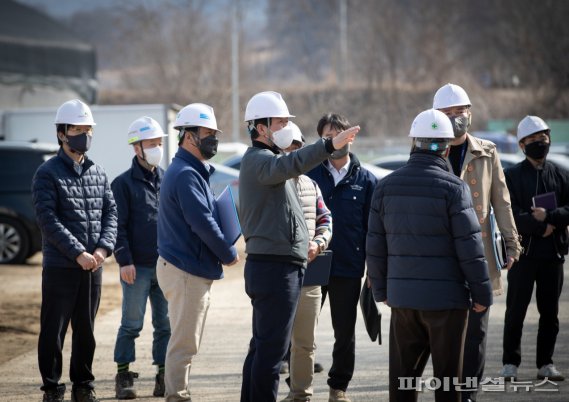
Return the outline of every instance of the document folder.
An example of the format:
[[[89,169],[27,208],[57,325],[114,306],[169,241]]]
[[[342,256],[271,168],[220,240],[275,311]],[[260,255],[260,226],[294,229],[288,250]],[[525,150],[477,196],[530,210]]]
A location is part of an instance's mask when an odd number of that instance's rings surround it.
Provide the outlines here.
[[[325,286],[328,284],[330,275],[332,256],[332,251],[324,251],[315,258],[312,262],[308,264],[304,277],[303,286]]]
[[[548,210],[552,210],[557,208],[556,196],[554,192],[550,192],[537,195],[532,198],[533,206],[536,208],[540,207]]]
[[[241,235],[241,228],[235,203],[231,187],[228,185],[219,196],[216,200],[216,205],[218,214],[220,221],[220,227],[226,240],[233,245],[238,240]]]

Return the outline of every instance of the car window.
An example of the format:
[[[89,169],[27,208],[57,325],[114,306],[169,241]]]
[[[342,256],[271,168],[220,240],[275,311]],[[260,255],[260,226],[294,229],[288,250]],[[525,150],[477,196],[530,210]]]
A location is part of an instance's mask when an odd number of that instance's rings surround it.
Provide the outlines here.
[[[393,170],[394,170],[398,169],[403,166],[407,163],[406,159],[405,161],[396,161],[380,162],[375,165],[379,167],[386,169]]]
[[[22,150],[6,149],[0,151],[0,180],[3,191],[22,191],[27,192],[31,191],[31,183],[36,170],[44,161],[42,153],[32,152]]]

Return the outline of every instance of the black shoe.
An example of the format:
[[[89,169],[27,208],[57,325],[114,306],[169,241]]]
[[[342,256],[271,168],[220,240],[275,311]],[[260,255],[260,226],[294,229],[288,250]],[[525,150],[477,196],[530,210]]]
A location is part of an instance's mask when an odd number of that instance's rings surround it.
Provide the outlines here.
[[[62,390],[58,389],[51,389],[53,390],[49,390],[45,391],[43,397],[42,402],[64,402],[64,395],[65,389]]]
[[[115,377],[115,390],[117,399],[134,399],[137,397],[136,392],[134,386],[134,379],[139,377],[137,373],[129,371],[125,372],[117,373]]]
[[[323,371],[324,370],[323,366],[319,363],[314,363],[314,373],[319,373]]]
[[[165,393],[164,372],[163,372],[156,374],[155,381],[155,388],[154,386],[153,396],[158,397],[164,397]]]
[[[76,388],[72,389],[71,398],[71,402],[100,402],[96,395],[94,390],[92,389],[81,387]]]

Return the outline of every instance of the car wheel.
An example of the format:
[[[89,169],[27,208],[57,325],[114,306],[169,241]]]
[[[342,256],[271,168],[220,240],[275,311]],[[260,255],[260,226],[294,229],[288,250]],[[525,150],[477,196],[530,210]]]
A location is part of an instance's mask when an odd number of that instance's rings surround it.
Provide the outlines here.
[[[5,216],[0,216],[0,264],[19,264],[24,263],[28,255],[30,244],[30,238],[24,226],[20,222],[13,218]]]

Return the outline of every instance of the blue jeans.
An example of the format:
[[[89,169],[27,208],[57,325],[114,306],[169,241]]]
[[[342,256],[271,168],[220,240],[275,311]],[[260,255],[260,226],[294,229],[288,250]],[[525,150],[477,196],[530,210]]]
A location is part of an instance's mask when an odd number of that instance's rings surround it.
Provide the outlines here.
[[[156,273],[156,267],[136,266],[136,278],[132,286],[121,280],[123,293],[122,314],[121,325],[118,332],[114,353],[114,362],[119,363],[130,363],[135,361],[135,341],[143,327],[145,313],[148,297],[150,301],[152,310],[153,340],[152,353],[154,365],[161,365],[165,363],[166,350],[170,336],[170,327],[167,302],[158,284]]]

